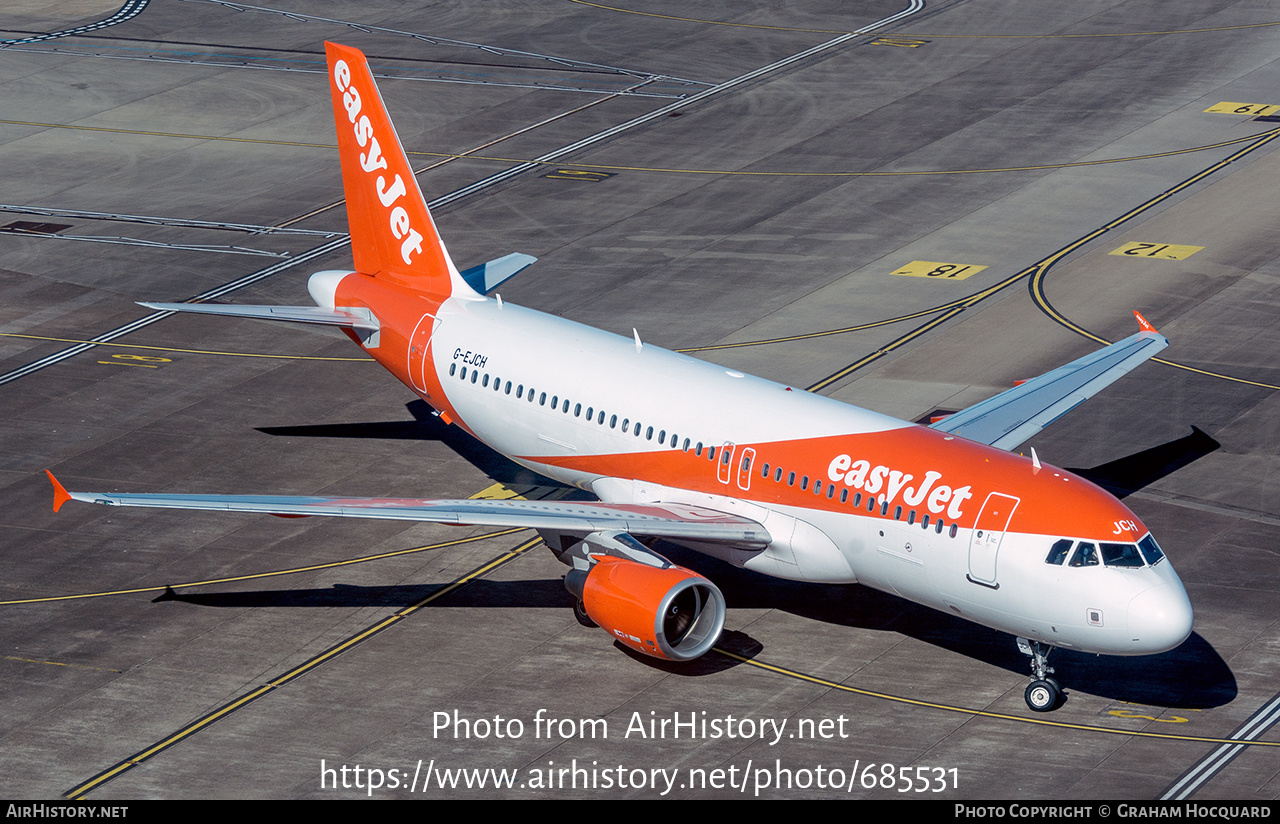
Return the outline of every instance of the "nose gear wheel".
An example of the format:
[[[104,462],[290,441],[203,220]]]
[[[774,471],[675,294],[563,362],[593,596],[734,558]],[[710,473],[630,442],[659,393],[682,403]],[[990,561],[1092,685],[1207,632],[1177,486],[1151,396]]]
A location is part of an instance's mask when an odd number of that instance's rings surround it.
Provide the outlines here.
[[[1031,657],[1032,682],[1027,688],[1024,694],[1025,701],[1030,709],[1036,712],[1048,712],[1057,708],[1061,703],[1063,696],[1061,688],[1055,679],[1051,677],[1055,670],[1046,664],[1053,647],[1038,641],[1032,641],[1019,637],[1017,641],[1020,650]]]

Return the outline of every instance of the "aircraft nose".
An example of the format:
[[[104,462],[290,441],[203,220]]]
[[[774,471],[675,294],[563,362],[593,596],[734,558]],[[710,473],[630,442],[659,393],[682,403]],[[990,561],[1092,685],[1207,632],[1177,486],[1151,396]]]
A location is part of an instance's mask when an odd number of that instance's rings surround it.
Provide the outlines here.
[[[1193,612],[1189,599],[1181,582],[1177,580],[1161,584],[1146,590],[1132,599],[1128,611],[1128,626],[1134,644],[1148,654],[1163,652],[1177,647],[1190,635],[1193,624]]]

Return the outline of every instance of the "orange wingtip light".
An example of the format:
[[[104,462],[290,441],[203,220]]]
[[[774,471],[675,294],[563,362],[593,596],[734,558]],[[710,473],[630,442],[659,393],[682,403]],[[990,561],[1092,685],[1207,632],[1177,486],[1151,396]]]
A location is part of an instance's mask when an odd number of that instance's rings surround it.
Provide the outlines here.
[[[1158,332],[1155,327],[1150,324],[1140,313],[1135,310],[1133,313],[1140,325],[1142,331]]]
[[[72,500],[72,497],[56,478],[50,470],[45,471],[54,488],[54,497],[53,510],[56,514],[62,505],[68,501]]]

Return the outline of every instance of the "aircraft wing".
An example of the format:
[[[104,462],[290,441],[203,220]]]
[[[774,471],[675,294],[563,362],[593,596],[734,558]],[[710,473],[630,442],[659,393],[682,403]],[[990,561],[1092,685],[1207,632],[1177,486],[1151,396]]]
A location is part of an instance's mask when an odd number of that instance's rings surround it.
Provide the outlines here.
[[[381,325],[368,309],[327,309],[315,306],[298,306],[170,303],[138,301],[140,305],[153,310],[218,315],[235,317],[348,327],[366,333],[377,333]],[[534,256],[518,253],[512,253],[459,273],[478,293],[487,294],[537,260]]]
[[[366,308],[363,315],[348,310],[331,310],[313,306],[237,305],[141,302],[137,304],[154,310],[218,315],[266,320],[273,320],[347,327],[363,331],[376,332],[380,327]]]
[[[609,530],[625,531],[634,535],[728,543],[750,548],[764,548],[771,540],[766,528],[752,520],[710,509],[678,504],[621,505],[598,502],[583,502],[463,499],[449,500],[299,496],[168,494],[69,492],[48,472],[55,489],[54,511],[70,500],[114,506],[274,514],[287,517],[326,516],[402,520],[451,524],[544,529],[587,533]]]
[[[1051,371],[932,424],[931,428],[1010,451],[1035,435],[1062,416],[1165,348],[1169,341],[1135,311],[1142,328],[1140,332]]]

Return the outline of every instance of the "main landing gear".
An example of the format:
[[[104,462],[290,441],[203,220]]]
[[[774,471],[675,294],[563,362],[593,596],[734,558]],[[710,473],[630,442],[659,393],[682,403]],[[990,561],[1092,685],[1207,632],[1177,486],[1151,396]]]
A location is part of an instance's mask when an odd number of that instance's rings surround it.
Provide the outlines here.
[[[1048,712],[1056,709],[1062,699],[1062,691],[1056,680],[1050,677],[1054,670],[1046,664],[1053,647],[1038,641],[1032,641],[1018,636],[1017,641],[1019,650],[1031,657],[1032,681],[1025,691],[1025,700],[1030,709],[1037,712]]]

